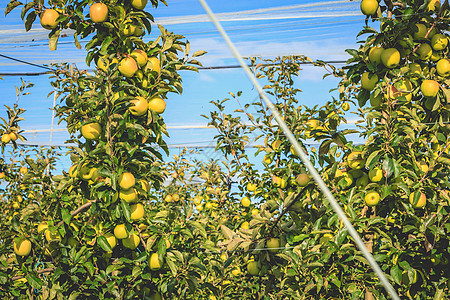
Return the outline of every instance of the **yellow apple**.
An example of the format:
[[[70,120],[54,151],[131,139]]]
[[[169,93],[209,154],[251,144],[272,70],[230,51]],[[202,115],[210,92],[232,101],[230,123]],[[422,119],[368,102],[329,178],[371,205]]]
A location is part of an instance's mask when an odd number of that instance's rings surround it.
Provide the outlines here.
[[[31,250],[31,243],[28,239],[24,238],[16,238],[13,245],[14,251],[15,254],[21,256],[27,256],[30,254]]]
[[[82,136],[87,140],[97,140],[99,137],[101,133],[101,125],[98,123],[97,123],[93,122],[95,123],[90,123],[82,126],[81,129]]]
[[[380,201],[380,195],[375,191],[369,191],[371,192],[367,192],[364,198],[366,205],[372,207],[372,206],[376,206]]]
[[[448,39],[445,35],[441,34],[436,34],[432,37],[431,41],[431,45],[433,49],[438,51],[443,50],[447,47],[448,43]]]
[[[345,111],[348,111],[350,108],[350,104],[348,102],[344,102],[342,105],[342,109]]]
[[[248,188],[246,189],[250,192],[254,192],[255,191],[257,187],[256,184],[250,183],[248,183],[246,187]]]
[[[409,200],[411,204],[412,204],[414,208],[421,208],[425,206],[426,204],[426,195],[422,192],[420,192],[420,195],[418,200],[417,203],[414,204],[414,192],[412,192],[409,197]]]
[[[148,60],[148,57],[146,52],[140,49],[135,49],[130,54],[132,58],[134,58],[138,65],[142,67],[146,65]]]
[[[154,271],[161,269],[163,262],[159,257],[157,253],[152,253],[150,257],[149,264],[151,270]]]
[[[276,140],[272,142],[271,146],[274,151],[277,152],[281,149],[280,148],[282,142],[280,140]]]
[[[348,155],[347,160],[348,165],[351,169],[358,170],[363,168],[365,164],[365,159],[362,158],[362,152],[360,151],[353,151]]]
[[[10,134],[5,134],[7,133],[3,134],[1,140],[3,144],[5,144],[9,143],[11,139],[9,135]]]
[[[137,201],[138,197],[136,192],[134,188],[130,188],[132,189],[121,189],[119,193],[119,198],[127,202],[128,203],[132,203]]]
[[[138,116],[142,116],[143,115],[147,112],[148,108],[148,103],[146,99],[142,97],[139,96],[134,99],[130,101],[132,105],[129,107],[129,111],[130,111],[132,115]]]
[[[122,239],[127,238],[129,234],[128,233],[126,229],[126,228],[125,224],[118,224],[120,225],[116,225],[114,229],[114,236],[118,239]]]
[[[400,62],[401,57],[399,52],[397,49],[393,48],[390,48],[383,50],[381,54],[381,60],[384,66],[391,69],[397,67]]]
[[[378,8],[379,5],[377,0],[362,0],[360,4],[360,8],[362,13],[365,15],[373,15],[377,12]]]
[[[383,178],[383,172],[381,168],[377,167],[376,167],[369,171],[369,177],[370,181],[375,182],[380,182]]]
[[[135,178],[133,174],[129,172],[124,172],[126,173],[122,173],[119,178],[119,185],[121,189],[129,189],[135,186]]]
[[[158,74],[160,74],[161,70],[161,65],[160,60],[156,57],[150,57],[149,59],[148,57],[148,62],[145,68],[144,69],[145,72],[155,72]]]
[[[427,9],[429,11],[434,11],[440,8],[441,7],[441,3],[440,0],[431,0],[428,2]]]
[[[104,235],[104,236],[106,239],[112,250],[113,249],[114,249],[117,244],[117,240],[115,235],[111,233],[107,233],[105,234]]]
[[[98,2],[100,3],[95,3],[92,5],[91,6],[89,10],[89,15],[91,19],[94,23],[100,23],[106,21],[108,17],[108,8],[104,3]]]
[[[14,142],[18,139],[18,135],[14,132],[10,132],[9,134],[11,141],[15,141]]]
[[[158,114],[160,114],[164,113],[166,107],[166,103],[162,98],[158,97],[154,97],[150,99],[148,103],[148,108]]]
[[[56,28],[58,24],[58,22],[56,21],[59,16],[59,14],[56,10],[52,9],[47,9],[43,11],[40,16],[40,23],[43,28],[50,30]]]
[[[125,57],[120,61],[118,69],[121,74],[126,77],[132,77],[138,70],[138,66],[135,60],[131,57]]]
[[[371,74],[368,72],[364,72],[361,77],[361,87],[366,90],[370,91],[373,90],[376,85],[378,81],[378,76],[375,74]]]
[[[132,0],[131,3],[131,4],[135,9],[142,10],[146,7],[148,1],[146,0]]]
[[[435,97],[439,91],[440,87],[438,82],[434,80],[424,80],[421,85],[421,90],[424,97]]]
[[[450,75],[450,60],[445,58],[443,59],[441,59],[437,62],[436,67],[437,72],[440,76],[447,77]]]
[[[55,233],[53,233],[49,230],[46,230],[45,233],[45,237],[48,242],[57,242],[61,240],[61,236],[57,230]]]
[[[131,214],[131,220],[136,221],[142,219],[144,215],[144,208],[142,204],[140,203],[138,203],[130,206]]]
[[[427,163],[423,161],[418,161],[417,164],[420,170],[425,173],[428,172],[429,168],[429,167]]]
[[[240,229],[249,229],[249,223],[246,221],[242,223],[240,227],[242,228]]]
[[[249,207],[251,204],[251,202],[249,198],[248,197],[244,197],[241,199],[241,203],[243,207]]]
[[[304,187],[309,184],[310,179],[308,175],[308,174],[303,173],[298,175],[297,176],[295,180],[298,186],[299,185],[300,187]]]

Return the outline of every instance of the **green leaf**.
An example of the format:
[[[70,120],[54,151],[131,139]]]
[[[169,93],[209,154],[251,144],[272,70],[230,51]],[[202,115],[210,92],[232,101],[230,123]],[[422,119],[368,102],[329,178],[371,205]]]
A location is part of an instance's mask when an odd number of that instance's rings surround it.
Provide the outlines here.
[[[394,160],[392,158],[385,156],[383,163],[382,168],[386,173],[386,178],[389,178],[394,172],[394,168],[395,168],[394,164]]]
[[[72,216],[68,209],[67,208],[63,208],[61,209],[62,217],[63,221],[68,225],[69,225],[71,220]]]
[[[55,51],[57,48],[57,44],[61,30],[58,30],[53,33],[52,32],[49,38],[49,47],[50,51]]]
[[[207,53],[206,51],[200,50],[195,52],[194,52],[192,56],[193,57],[198,57],[203,55]]]
[[[207,234],[205,229],[204,226],[199,223],[200,222],[194,221],[190,221],[189,224],[196,228],[199,232],[204,238],[207,238]]]
[[[25,276],[25,277],[30,285],[34,288],[36,289],[40,289],[43,286],[44,282],[38,277],[35,274],[31,273],[30,273]]]
[[[121,200],[121,206],[123,214],[125,217],[127,221],[131,223],[131,209],[128,203],[123,200]]]
[[[5,10],[5,16],[9,14],[13,9],[20,5],[24,5],[22,3],[16,0],[12,1],[11,1],[7,6]]]
[[[31,29],[32,25],[35,20],[37,15],[35,11],[31,11],[27,16],[25,22],[25,27],[26,31],[29,31]]]
[[[106,238],[102,235],[97,237],[97,242],[98,244],[103,250],[107,252],[111,252],[112,250],[111,246],[108,242]]]

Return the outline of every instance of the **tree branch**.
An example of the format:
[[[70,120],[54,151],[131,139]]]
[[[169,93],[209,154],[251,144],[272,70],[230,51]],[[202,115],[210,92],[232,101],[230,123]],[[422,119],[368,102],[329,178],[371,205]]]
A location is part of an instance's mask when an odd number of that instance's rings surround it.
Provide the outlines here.
[[[85,209],[90,207],[91,205],[97,201],[98,200],[92,200],[82,205],[78,208],[75,211],[71,212],[72,217],[73,217],[78,214]],[[61,226],[64,222],[62,219],[57,225],[57,227]]]

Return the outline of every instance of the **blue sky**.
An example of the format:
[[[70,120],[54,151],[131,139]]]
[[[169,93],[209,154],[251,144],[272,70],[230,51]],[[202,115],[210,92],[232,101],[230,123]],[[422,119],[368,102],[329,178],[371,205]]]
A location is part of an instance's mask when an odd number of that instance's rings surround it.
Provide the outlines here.
[[[319,1],[315,0],[297,1],[280,0],[276,1],[227,1],[211,0],[207,2],[217,15],[233,41],[244,56],[260,56],[270,58],[278,55],[301,54],[309,56],[314,59],[331,60],[345,60],[349,57],[343,50],[356,47],[356,35],[364,24],[364,18],[359,9],[359,1]],[[180,129],[180,126],[197,126],[206,125],[206,120],[199,115],[208,114],[213,107],[208,101],[227,98],[229,92],[244,91],[241,104],[250,101],[256,97],[256,93],[241,69],[229,69],[225,70],[204,70],[198,73],[182,72],[184,91],[183,95],[173,95],[169,97],[164,115],[171,137],[167,143],[181,145],[208,144],[216,131],[208,129]],[[204,66],[236,65],[236,61],[196,0],[168,0],[169,7],[162,5],[156,10],[148,6],[146,10],[153,14],[156,22],[162,24],[171,31],[185,35],[191,44],[191,51],[204,50],[208,52],[201,60]],[[29,33],[25,33],[19,9],[6,17],[0,13],[0,54],[6,55],[38,64],[66,61],[76,63],[79,68],[87,68],[84,62],[85,50],[79,50],[73,45],[73,37],[61,38],[57,51],[49,52],[47,44],[47,31],[41,28],[38,21]],[[20,100],[20,106],[27,109],[22,127],[27,130],[50,130],[52,98],[46,98],[51,89],[48,76],[22,77],[36,85],[30,90],[31,94]],[[323,70],[306,65],[297,84],[303,91],[299,99],[302,104],[311,105],[324,103],[331,98],[328,91],[336,86],[337,80],[330,78],[322,80]],[[4,96],[0,99],[0,104],[12,105],[16,101],[14,85],[20,85],[20,77],[3,77],[0,86]],[[29,72],[41,72],[39,68],[14,62],[0,57],[0,73]],[[50,142],[49,132],[43,133],[30,133],[26,135],[30,142],[45,144]],[[67,136],[63,131],[54,133],[53,143],[61,144]],[[153,40],[159,31],[156,26],[148,38]],[[1,0],[0,10],[4,11],[8,0]],[[3,110],[0,115],[5,116]]]

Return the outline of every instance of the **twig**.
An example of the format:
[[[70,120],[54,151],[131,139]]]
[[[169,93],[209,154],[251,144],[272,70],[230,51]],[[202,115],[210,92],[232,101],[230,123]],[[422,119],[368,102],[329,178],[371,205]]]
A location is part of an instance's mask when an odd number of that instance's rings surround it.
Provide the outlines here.
[[[53,267],[51,268],[47,268],[39,270],[36,271],[37,274],[48,273],[53,272],[56,268],[57,267]],[[17,275],[19,276],[15,276],[10,279],[13,281],[15,281],[20,279],[25,278],[25,275]]]
[[[143,245],[145,249],[147,248],[140,229],[138,225],[136,224],[135,223],[135,227],[139,234],[139,236],[140,240]]]
[[[92,200],[82,205],[78,208],[75,211],[71,212],[72,217],[78,214],[85,209],[90,207],[91,205],[97,201],[98,200]],[[61,226],[64,222],[62,219],[57,225],[57,227]]]

